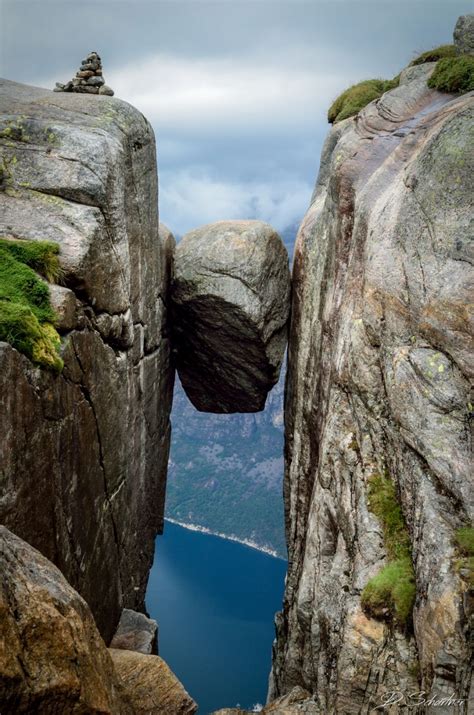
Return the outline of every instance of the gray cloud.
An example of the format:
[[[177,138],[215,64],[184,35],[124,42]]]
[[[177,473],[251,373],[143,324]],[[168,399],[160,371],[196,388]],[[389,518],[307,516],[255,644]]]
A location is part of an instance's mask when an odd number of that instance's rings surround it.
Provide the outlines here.
[[[82,0],[0,0],[0,73],[11,79],[52,87],[56,80],[69,80],[86,51],[97,48],[104,61],[104,75],[119,96],[137,106],[151,120],[157,134],[162,217],[178,232],[216,218],[255,216],[274,223],[281,229],[301,218],[311,194],[322,140],[327,130],[326,111],[333,98],[349,84],[367,77],[395,75],[416,52],[449,41],[457,15],[471,10],[471,0],[285,0],[133,0]]]

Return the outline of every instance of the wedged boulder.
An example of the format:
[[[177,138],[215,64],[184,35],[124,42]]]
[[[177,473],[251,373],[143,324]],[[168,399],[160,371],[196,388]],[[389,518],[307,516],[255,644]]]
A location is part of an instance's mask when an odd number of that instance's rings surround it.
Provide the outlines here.
[[[177,369],[186,394],[197,409],[204,412],[226,413],[237,412],[255,412],[263,409],[268,391],[277,383],[287,339],[287,323],[289,314],[290,282],[287,252],[280,238],[271,226],[261,221],[223,221],[201,227],[188,233],[177,246],[172,287],[173,332]]]
[[[131,651],[114,649],[110,648],[109,651],[113,660],[116,672],[121,681],[124,696],[128,699],[134,715],[191,715],[196,712],[197,706],[167,665],[159,656],[147,655]]]
[[[5,528],[0,526],[0,646],[0,711],[2,715],[22,713],[62,713],[97,713],[120,715],[133,712],[122,698],[119,681],[115,673],[113,663],[97,629],[88,605],[69,585],[59,570],[37,551]]]
[[[156,621],[143,614],[130,609],[123,609],[121,617],[116,632],[110,644],[110,648],[128,650],[148,654],[157,653],[158,625]]]

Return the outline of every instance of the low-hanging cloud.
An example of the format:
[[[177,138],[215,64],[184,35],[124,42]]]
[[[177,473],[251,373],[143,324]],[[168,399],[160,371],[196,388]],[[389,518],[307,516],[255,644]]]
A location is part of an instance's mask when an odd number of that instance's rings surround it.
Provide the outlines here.
[[[258,218],[269,223],[281,232],[300,221],[305,212],[311,195],[312,187],[296,177],[281,177],[272,182],[252,181],[239,182],[213,177],[205,167],[175,172],[162,172],[160,179],[160,218],[175,234],[182,235],[198,225],[226,219],[251,219]]]
[[[118,96],[125,99],[138,108],[162,131],[172,130],[187,133],[228,133],[233,130],[242,134],[264,131],[268,133],[299,129],[313,122],[325,109],[320,97],[333,96],[348,80],[347,74],[343,77],[334,74],[329,70],[317,75],[307,66],[288,63],[277,65],[247,58],[238,62],[224,58],[192,59],[157,53],[137,63],[117,68],[106,77]]]

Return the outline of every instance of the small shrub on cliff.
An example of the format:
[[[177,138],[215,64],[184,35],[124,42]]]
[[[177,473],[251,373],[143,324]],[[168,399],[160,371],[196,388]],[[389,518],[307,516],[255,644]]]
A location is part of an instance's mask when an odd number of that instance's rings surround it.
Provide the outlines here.
[[[368,615],[381,619],[392,620],[402,627],[410,625],[413,606],[416,594],[415,579],[411,556],[411,544],[409,535],[393,482],[386,476],[376,475],[369,481],[368,500],[369,508],[381,522],[386,550],[389,562],[379,573],[368,582],[361,595],[361,605]]]
[[[455,535],[456,543],[460,551],[466,556],[474,556],[474,528],[470,527],[462,527],[456,531]]]
[[[458,570],[467,572],[467,576],[466,578],[471,588],[474,588],[474,528],[470,527],[462,527],[455,532],[455,540],[458,550],[462,555],[457,564]]]
[[[462,94],[474,90],[474,57],[469,55],[463,55],[456,57],[452,57],[440,60],[437,64],[431,76],[428,80],[428,87],[444,92]]]
[[[394,620],[399,626],[407,626],[410,622],[416,591],[412,564],[409,556],[389,563],[373,578],[369,581],[362,593],[361,604],[366,613],[376,618]]]
[[[343,92],[333,103],[329,109],[328,114],[328,121],[331,123],[336,123],[356,114],[372,101],[382,96],[385,92],[399,85],[399,78],[398,76],[391,80],[373,79],[364,81],[352,86]]]
[[[36,270],[46,276],[58,275],[59,269],[56,264],[58,248],[56,244],[41,242],[35,247],[35,242],[23,241],[19,248],[19,242],[1,238],[0,243],[0,340],[7,342],[39,365],[58,371],[62,369],[63,363],[58,353],[60,338],[54,327],[55,315],[50,303],[48,286],[28,263],[35,266]]]
[[[418,65],[430,62],[436,62],[441,59],[456,56],[456,50],[454,45],[443,45],[424,52],[411,61],[410,66]]]

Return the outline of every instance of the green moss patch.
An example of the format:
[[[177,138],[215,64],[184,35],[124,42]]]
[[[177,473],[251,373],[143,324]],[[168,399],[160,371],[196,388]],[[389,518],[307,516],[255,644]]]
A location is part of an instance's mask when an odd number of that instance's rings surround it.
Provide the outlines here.
[[[408,531],[393,483],[387,476],[374,475],[369,482],[368,501],[369,508],[381,522],[388,559],[388,563],[365,587],[361,595],[361,605],[365,612],[372,617],[393,621],[402,627],[410,626],[412,613],[416,592],[415,579],[411,555],[411,544]]]
[[[470,527],[462,527],[455,532],[455,540],[457,548],[461,555],[461,558],[457,560],[456,566],[458,571],[467,573],[467,575],[463,576],[468,583],[470,588],[474,588],[474,528]]]
[[[328,112],[328,121],[331,123],[336,123],[356,114],[372,101],[379,98],[386,92],[398,86],[399,82],[399,75],[391,80],[376,79],[366,80],[352,86],[343,92],[332,104]]]
[[[55,315],[50,303],[49,290],[47,283],[37,273],[53,280],[59,274],[58,245],[49,242],[15,241],[7,239],[0,239],[0,340],[9,343],[37,364],[59,372],[63,368],[63,363],[58,353],[60,338],[54,327]]]
[[[461,56],[442,59],[438,62],[431,76],[428,80],[428,87],[444,92],[462,94],[474,90],[474,57],[469,55],[461,55]]]
[[[406,626],[411,620],[412,611],[416,593],[412,563],[410,558],[405,558],[388,563],[375,577],[370,580],[362,592],[361,605],[366,612],[373,617],[384,620],[393,620],[401,626]]]
[[[410,64],[410,66],[419,65],[430,62],[436,62],[441,59],[456,56],[456,50],[454,45],[443,45],[424,52],[415,58]]]
[[[458,547],[462,554],[466,556],[474,556],[474,528],[470,527],[462,527],[455,532],[455,537],[456,543]]]

